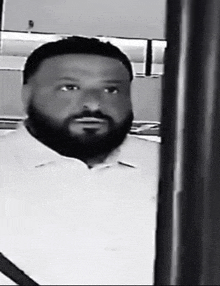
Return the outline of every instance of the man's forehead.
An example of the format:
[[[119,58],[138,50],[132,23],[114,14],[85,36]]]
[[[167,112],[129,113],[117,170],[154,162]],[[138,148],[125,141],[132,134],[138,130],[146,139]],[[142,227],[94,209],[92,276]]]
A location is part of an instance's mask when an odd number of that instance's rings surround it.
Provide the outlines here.
[[[51,75],[63,75],[63,73],[73,73],[79,76],[93,76],[96,74],[106,77],[114,77],[115,79],[128,80],[130,76],[128,71],[124,65],[120,60],[109,57],[101,56],[97,55],[83,54],[66,54],[64,55],[60,55],[51,57],[44,60],[39,67],[38,72],[48,74],[49,71]]]

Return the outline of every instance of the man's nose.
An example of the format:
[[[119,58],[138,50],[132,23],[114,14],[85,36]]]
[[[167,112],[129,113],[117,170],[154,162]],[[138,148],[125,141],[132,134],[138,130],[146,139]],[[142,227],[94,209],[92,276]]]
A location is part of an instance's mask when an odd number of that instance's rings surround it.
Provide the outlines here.
[[[85,92],[83,96],[83,109],[89,110],[91,111],[95,111],[100,109],[100,96],[99,92],[95,91],[87,91],[89,92]]]

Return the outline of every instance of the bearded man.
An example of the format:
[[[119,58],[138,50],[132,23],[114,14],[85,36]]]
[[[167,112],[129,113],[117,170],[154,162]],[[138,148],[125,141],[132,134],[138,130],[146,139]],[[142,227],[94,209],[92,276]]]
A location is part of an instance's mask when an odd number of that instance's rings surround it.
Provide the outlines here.
[[[149,285],[153,283],[155,251],[156,211],[156,202],[158,179],[158,144],[154,142],[144,141],[129,135],[133,117],[131,97],[131,85],[133,77],[131,64],[126,55],[110,43],[104,43],[95,38],[77,37],[70,37],[65,39],[45,44],[33,51],[26,61],[23,76],[23,101],[27,116],[17,130],[2,138],[0,143],[1,157],[1,225],[2,234],[0,240],[2,253],[37,283],[44,285]],[[11,279],[2,274],[0,278],[1,285],[12,285]]]

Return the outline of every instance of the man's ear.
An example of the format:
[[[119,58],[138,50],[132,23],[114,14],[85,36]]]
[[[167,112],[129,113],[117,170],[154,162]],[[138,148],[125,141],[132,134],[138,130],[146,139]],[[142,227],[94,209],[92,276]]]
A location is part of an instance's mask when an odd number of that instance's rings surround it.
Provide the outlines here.
[[[22,101],[25,112],[26,112],[30,102],[31,96],[31,89],[30,85],[26,84],[24,86],[23,84],[22,91]]]

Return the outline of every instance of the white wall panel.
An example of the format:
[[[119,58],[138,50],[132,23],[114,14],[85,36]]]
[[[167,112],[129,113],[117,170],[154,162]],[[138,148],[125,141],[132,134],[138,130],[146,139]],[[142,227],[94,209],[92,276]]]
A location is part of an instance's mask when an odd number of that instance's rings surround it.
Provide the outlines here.
[[[10,70],[0,70],[0,117],[9,116],[20,116],[24,115],[23,110],[21,99],[21,73],[20,71]]]
[[[28,31],[28,21],[33,19],[34,23],[33,31],[53,33],[95,36],[99,35],[108,36],[113,36],[145,38],[155,38],[164,39],[164,32],[165,10],[166,0],[77,0],[5,0],[5,12],[3,20],[3,30]]]

